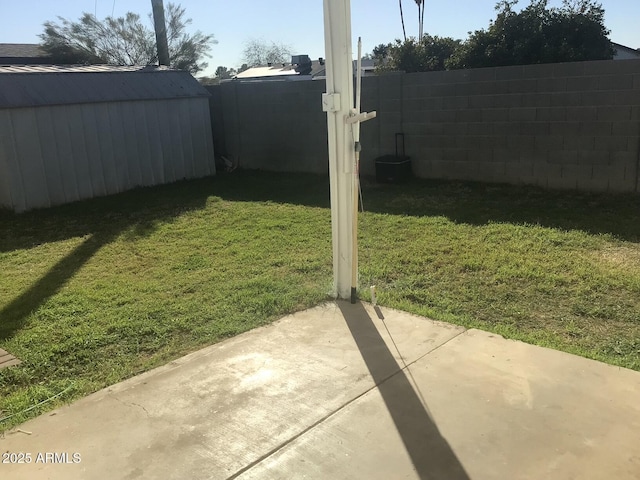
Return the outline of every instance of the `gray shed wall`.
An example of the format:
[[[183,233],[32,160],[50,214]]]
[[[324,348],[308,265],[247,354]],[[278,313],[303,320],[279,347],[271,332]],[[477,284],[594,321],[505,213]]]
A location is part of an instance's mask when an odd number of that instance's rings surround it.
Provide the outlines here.
[[[64,105],[22,108],[0,109],[0,205],[20,212],[34,208],[47,207],[93,197],[117,193],[139,186],[148,186],[215,174],[215,165],[208,97]]]

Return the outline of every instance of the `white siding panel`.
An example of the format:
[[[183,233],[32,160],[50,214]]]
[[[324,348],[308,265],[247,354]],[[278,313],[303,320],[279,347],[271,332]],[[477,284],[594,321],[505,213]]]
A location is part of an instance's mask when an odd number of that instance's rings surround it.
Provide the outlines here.
[[[172,144],[172,152],[175,180],[181,180],[188,177],[185,166],[185,155],[184,153],[188,139],[185,139],[182,134],[181,126],[182,122],[189,120],[181,117],[181,111],[180,106],[183,102],[179,100],[166,101],[169,112],[168,124],[171,132]]]
[[[77,166],[77,160],[74,156],[72,146],[73,144],[70,129],[70,117],[73,113],[67,106],[59,106],[57,107],[51,107],[51,118],[56,149],[56,153],[61,173],[61,179],[65,197],[65,201],[70,202],[78,200],[81,198],[76,170]]]
[[[136,102],[130,104],[134,113],[135,123],[135,137],[138,143],[139,155],[141,166],[142,181],[141,186],[148,186],[160,183],[159,177],[157,177],[152,147],[148,132],[149,129],[147,119],[147,114],[148,110],[144,107],[144,102]]]
[[[185,118],[185,122],[183,126],[189,133],[189,144],[190,142],[193,157],[190,169],[193,177],[199,177],[205,175],[200,165],[202,164],[201,149],[199,138],[197,131],[198,126],[200,122],[198,113],[195,107],[196,103],[192,102],[191,100],[187,103],[188,111],[188,116]]]
[[[159,140],[162,151],[162,155],[164,178],[164,182],[169,183],[176,181],[176,175],[174,165],[175,159],[173,149],[173,137],[171,128],[169,102],[165,100],[154,102],[157,111],[158,125],[160,133]]]
[[[122,191],[119,185],[114,157],[114,141],[109,118],[108,103],[92,104],[92,110],[95,117],[97,130],[98,139],[100,147],[100,160],[103,171],[106,190],[106,194],[114,194]]]
[[[6,156],[5,157],[3,150],[2,145],[0,143],[0,208],[7,208],[13,210],[14,206],[11,196],[11,183],[12,179],[9,178],[9,175]],[[2,128],[2,120],[0,120],[0,128]]]
[[[112,140],[113,159],[117,184],[120,191],[128,190],[134,186],[130,180],[129,169],[129,164],[140,161],[133,155],[128,155],[126,145],[126,136],[124,131],[122,119],[124,115],[123,104],[114,102],[105,104],[108,114],[110,129]]]
[[[162,146],[160,142],[161,134],[158,116],[158,109],[155,102],[144,102],[145,107],[145,116],[147,131],[142,134],[148,139],[150,150],[150,162],[154,178],[154,184],[161,184],[166,183],[164,171],[164,163]]]
[[[13,131],[11,114],[11,110],[0,110],[0,206],[11,209],[20,209],[20,211],[25,209],[24,198],[22,194],[21,176],[17,167],[15,145],[15,141]]]
[[[194,173],[196,177],[204,176],[209,174],[207,159],[206,144],[202,129],[203,118],[199,102],[195,101],[189,101],[190,111],[190,126],[194,151]]]
[[[44,168],[41,147],[41,141],[39,137],[38,123],[36,118],[35,109],[31,108],[17,109],[12,111],[17,161],[23,180],[23,186],[26,208],[38,208],[50,206],[47,178]]]
[[[194,178],[215,174],[215,166],[208,100],[204,98],[196,98],[76,105],[47,106],[36,109],[27,108],[0,110],[0,205],[21,211],[124,191],[137,186],[157,185],[187,178]]]
[[[76,176],[76,187],[78,191],[78,197],[81,199],[91,198],[98,195],[98,194],[93,184],[99,180],[93,180],[92,175],[92,170],[85,132],[85,126],[83,120],[82,105],[71,105],[64,107],[66,111],[70,146],[72,156],[71,161],[73,163]]]
[[[120,108],[119,111],[121,116],[120,120],[124,137],[124,146],[128,169],[129,183],[132,188],[150,184],[144,182],[142,173],[145,163],[147,159],[141,153],[143,140],[139,134],[142,129],[142,125],[138,125],[136,122],[138,108],[136,104],[131,102],[124,102],[118,104]]]
[[[68,201],[66,197],[57,146],[57,140],[54,129],[54,120],[52,116],[53,107],[46,107],[34,109],[36,119],[38,136],[41,150],[43,167],[45,174],[45,180],[49,197],[47,203],[50,205],[62,204]],[[64,111],[59,109],[55,112],[56,121],[66,122]]]
[[[178,104],[178,112],[179,123],[178,130],[183,140],[182,143],[182,152],[184,164],[184,170],[186,179],[195,177],[194,158],[194,148],[191,130],[191,124],[190,101],[180,101]]]
[[[94,110],[96,105],[81,105],[80,107],[83,129],[83,135],[85,144],[91,184],[93,188],[93,192],[95,196],[102,196],[107,194],[107,190],[103,168],[102,152],[101,151],[102,147],[98,132],[99,127]]]

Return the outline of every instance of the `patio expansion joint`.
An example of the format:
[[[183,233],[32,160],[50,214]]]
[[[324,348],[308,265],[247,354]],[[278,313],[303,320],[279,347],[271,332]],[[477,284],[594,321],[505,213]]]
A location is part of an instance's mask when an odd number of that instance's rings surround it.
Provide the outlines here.
[[[455,340],[460,336],[468,332],[468,328],[464,328],[460,332],[452,336],[452,337],[437,345],[430,350],[415,359],[408,364],[405,361],[390,333],[389,334],[404,365],[404,367],[400,370],[405,370],[412,365],[438,350]],[[380,383],[383,383],[389,379],[386,379]],[[398,372],[394,373],[395,376]]]
[[[466,328],[455,335],[443,342],[435,346],[431,349],[408,364],[404,360],[398,349],[398,353],[404,366],[398,365],[400,368],[380,381],[356,396],[350,400],[339,406],[309,426],[289,438],[258,458],[242,468],[232,475],[226,478],[229,480],[233,480],[264,461],[309,432],[325,422],[350,405],[354,403],[380,386],[388,381],[395,376],[406,370],[411,374],[409,367],[442,347],[467,332]],[[394,346],[397,348],[393,339],[389,333]],[[422,401],[424,402],[421,393],[419,393]]]

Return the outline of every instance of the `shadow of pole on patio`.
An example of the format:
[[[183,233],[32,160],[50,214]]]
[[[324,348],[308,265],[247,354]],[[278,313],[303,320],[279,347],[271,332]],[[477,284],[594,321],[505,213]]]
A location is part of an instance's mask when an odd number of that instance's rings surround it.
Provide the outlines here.
[[[403,369],[398,363],[384,341],[373,321],[360,302],[354,305],[338,300],[337,304],[378,389],[415,468],[420,478],[434,480],[469,480],[467,473],[446,440],[441,434]]]

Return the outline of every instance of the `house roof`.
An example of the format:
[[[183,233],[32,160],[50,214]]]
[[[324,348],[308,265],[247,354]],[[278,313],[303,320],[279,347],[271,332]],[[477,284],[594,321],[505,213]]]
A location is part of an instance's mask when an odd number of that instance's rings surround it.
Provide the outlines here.
[[[48,55],[45,51],[41,49],[40,45],[36,44],[12,43],[0,43],[0,57],[6,57],[10,58],[21,57],[48,57]]]
[[[186,71],[173,70],[166,67],[149,66],[143,67],[97,65],[87,66],[51,66],[37,65],[19,66],[0,66],[0,108],[17,108],[38,106],[164,99],[198,97],[208,97],[209,93]]]
[[[613,42],[611,42],[614,48],[619,51],[623,51],[629,54],[635,55],[639,57],[640,57],[640,48],[636,49],[620,44]]]
[[[235,79],[243,80],[256,79],[256,80],[300,75],[295,70],[295,65],[287,64],[282,64],[277,66],[262,66],[250,68],[236,75]],[[326,73],[326,66],[325,61],[313,60],[311,72],[307,75],[313,78],[318,77],[323,77]],[[362,59],[362,69],[365,71],[373,71],[375,68],[373,59]],[[356,60],[353,63],[354,70],[356,67]]]
[[[373,59],[363,58],[361,61],[361,68],[363,72],[363,75],[372,74],[375,70],[375,64]],[[326,63],[323,62],[323,64],[318,66],[312,73],[314,79],[316,78],[320,79],[325,78],[326,74]],[[353,60],[353,65],[354,75],[357,68],[357,60]]]
[[[262,79],[270,77],[279,77],[295,75],[299,75],[299,73],[295,71],[295,65],[289,64],[280,64],[273,66],[263,66],[253,67],[241,72],[234,77],[237,79],[243,80],[250,79]],[[312,77],[316,76],[320,72],[324,72],[325,67],[323,61],[322,63],[318,60],[313,60],[311,71],[308,75]]]
[[[298,75],[298,74],[292,65],[282,65],[278,66],[265,66],[253,67],[237,74],[235,78],[240,79],[256,78],[277,77],[288,75]]]

